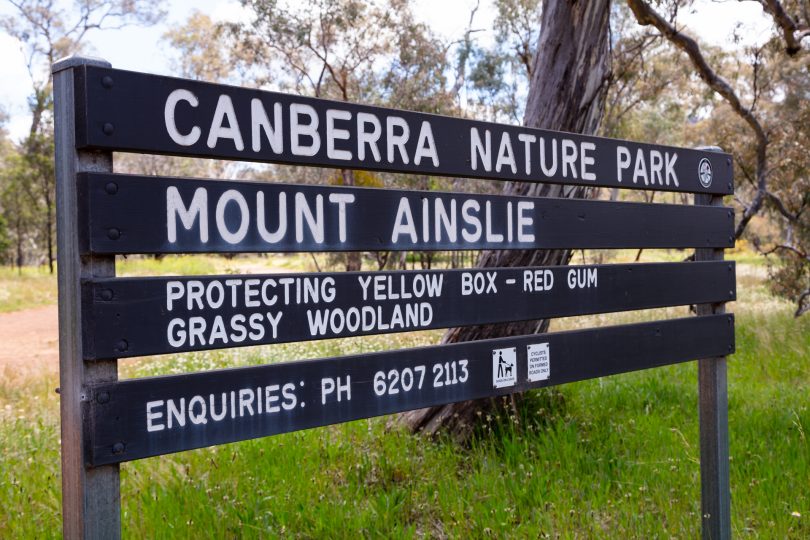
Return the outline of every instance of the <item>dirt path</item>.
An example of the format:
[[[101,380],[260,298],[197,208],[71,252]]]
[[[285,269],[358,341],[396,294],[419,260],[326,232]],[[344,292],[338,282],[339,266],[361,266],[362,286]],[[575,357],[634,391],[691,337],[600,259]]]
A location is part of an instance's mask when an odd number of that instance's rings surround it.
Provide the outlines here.
[[[58,368],[58,317],[56,305],[47,306],[0,314],[0,376],[4,375],[8,378],[20,378],[47,371],[55,372]]]

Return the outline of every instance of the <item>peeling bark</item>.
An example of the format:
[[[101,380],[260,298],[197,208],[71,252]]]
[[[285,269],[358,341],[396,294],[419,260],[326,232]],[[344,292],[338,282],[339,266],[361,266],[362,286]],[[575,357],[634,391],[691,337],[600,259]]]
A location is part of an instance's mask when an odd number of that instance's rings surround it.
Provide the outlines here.
[[[604,109],[605,92],[609,75],[608,48],[610,0],[577,1],[573,0],[548,0],[544,3],[538,47],[532,64],[530,88],[524,120],[525,126],[588,134],[596,134]],[[477,400],[412,411],[400,415],[402,420],[412,431],[433,435],[441,431],[449,433],[458,440],[466,440],[477,421],[479,413],[493,406],[496,400]],[[478,261],[478,267],[505,267],[567,264],[571,256],[570,250],[547,250],[515,251],[493,250],[483,252]],[[547,319],[504,324],[450,329],[444,336],[442,342],[449,343],[543,332],[549,327]],[[504,186],[503,194],[538,197],[588,197],[589,188],[533,183],[510,182]]]

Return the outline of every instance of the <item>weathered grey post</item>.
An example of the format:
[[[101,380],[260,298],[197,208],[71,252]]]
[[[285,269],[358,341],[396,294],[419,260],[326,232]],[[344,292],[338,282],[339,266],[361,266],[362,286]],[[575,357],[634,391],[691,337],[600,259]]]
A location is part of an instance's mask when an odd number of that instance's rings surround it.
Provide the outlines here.
[[[55,160],[57,199],[57,255],[58,267],[61,438],[63,532],[65,539],[88,538],[120,538],[120,513],[119,468],[118,464],[91,468],[86,466],[83,424],[88,398],[85,387],[91,383],[117,380],[117,362],[113,360],[85,363],[82,356],[81,341],[82,329],[80,280],[92,277],[110,277],[115,275],[115,256],[82,256],[79,248],[77,173],[91,171],[112,172],[112,154],[108,152],[89,152],[76,150],[76,118],[74,84],[75,71],[82,66],[91,65],[110,67],[109,63],[101,59],[73,56],[58,61],[52,67],[54,92]]]
[[[702,536],[704,540],[725,540],[731,537],[729,462],[728,407],[727,384],[727,360],[725,355],[713,358],[701,359],[698,364],[700,452]],[[724,259],[724,249],[695,249],[695,261],[715,261]],[[723,206],[723,195],[695,194],[695,204],[706,206]],[[701,304],[697,306],[697,315],[703,315],[725,313],[725,302],[715,304]],[[718,147],[703,147],[702,150],[723,151]],[[733,271],[730,265],[729,272]]]

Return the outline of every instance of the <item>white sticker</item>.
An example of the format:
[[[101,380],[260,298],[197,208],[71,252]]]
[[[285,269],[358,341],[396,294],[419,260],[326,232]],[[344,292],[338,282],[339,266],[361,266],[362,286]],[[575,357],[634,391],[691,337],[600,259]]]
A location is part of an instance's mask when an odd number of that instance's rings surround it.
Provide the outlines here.
[[[515,385],[517,381],[516,347],[493,350],[493,384],[495,388],[501,388]]]
[[[549,342],[527,346],[528,366],[528,379],[530,382],[548,380],[550,376],[550,361]]]

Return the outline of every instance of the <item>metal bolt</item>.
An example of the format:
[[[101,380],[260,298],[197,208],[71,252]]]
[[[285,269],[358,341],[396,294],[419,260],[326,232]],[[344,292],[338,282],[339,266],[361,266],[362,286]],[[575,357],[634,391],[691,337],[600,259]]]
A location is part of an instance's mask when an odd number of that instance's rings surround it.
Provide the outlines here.
[[[110,182],[105,185],[105,190],[108,194],[113,195],[117,193],[118,191],[118,185],[114,182]]]
[[[729,292],[729,296],[732,297],[733,297],[735,293],[733,292],[735,291],[731,290]]]
[[[732,162],[731,158],[727,158],[727,165],[731,166],[730,165],[732,164]]]
[[[100,293],[100,298],[105,301],[110,301],[112,300],[114,295],[112,290],[110,289],[102,289]]]
[[[730,192],[733,188],[733,186],[731,182],[730,182],[727,184],[727,188]]]
[[[102,128],[103,132],[107,135],[112,135],[114,131],[114,127],[112,123],[105,123]]]
[[[101,81],[103,86],[106,88],[112,88],[113,86],[113,81],[112,77],[108,76],[104,76]]]
[[[728,212],[728,216],[729,218],[733,218],[734,217],[734,213],[733,210],[729,210]]]
[[[128,348],[128,343],[126,340],[122,339],[116,343],[116,350],[120,352],[126,351]]]
[[[732,352],[733,351],[733,347],[732,345],[728,345],[728,352]]]
[[[120,238],[120,233],[119,229],[115,228],[110,228],[108,231],[108,238],[112,240],[116,240]]]
[[[108,392],[101,392],[97,397],[97,402],[101,404],[103,404],[109,402],[110,398],[110,396]]]
[[[731,244],[734,244],[734,238],[733,236],[729,236],[728,238],[728,242]]]
[[[112,447],[112,453],[115,454],[121,454],[125,451],[125,446],[123,442],[116,442]]]

